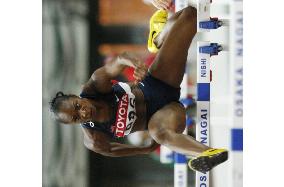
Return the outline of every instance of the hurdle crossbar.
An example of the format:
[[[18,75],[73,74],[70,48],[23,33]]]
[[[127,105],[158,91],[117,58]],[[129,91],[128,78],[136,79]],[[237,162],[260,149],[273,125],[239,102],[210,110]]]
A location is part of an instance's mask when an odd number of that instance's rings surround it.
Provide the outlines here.
[[[209,135],[210,119],[210,83],[211,79],[210,62],[210,57],[213,55],[217,55],[219,51],[221,51],[220,47],[217,43],[212,44],[208,42],[198,42],[197,45],[197,110],[196,133],[196,139],[205,145],[209,146],[209,141],[210,133]],[[213,29],[217,29],[222,25],[222,21],[218,20],[218,18],[210,18],[210,5],[212,2],[212,0],[193,0],[193,2],[188,0],[175,0],[175,10],[176,12],[186,7],[190,4],[197,8],[197,32],[207,32]],[[175,166],[174,187],[187,187],[187,163],[186,156],[181,154],[175,153]],[[196,172],[196,187],[204,186],[209,187],[209,172],[205,173]]]

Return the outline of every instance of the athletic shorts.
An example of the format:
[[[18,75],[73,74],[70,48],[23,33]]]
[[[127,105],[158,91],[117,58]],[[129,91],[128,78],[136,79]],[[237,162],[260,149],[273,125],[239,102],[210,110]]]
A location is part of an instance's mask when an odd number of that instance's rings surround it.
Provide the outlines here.
[[[179,102],[180,94],[180,88],[176,88],[154,77],[153,77],[149,72],[141,83],[140,81],[138,85],[141,90],[142,90],[146,104],[147,116],[147,123],[148,123],[152,115],[157,111],[163,107],[171,102],[176,102],[181,103]]]

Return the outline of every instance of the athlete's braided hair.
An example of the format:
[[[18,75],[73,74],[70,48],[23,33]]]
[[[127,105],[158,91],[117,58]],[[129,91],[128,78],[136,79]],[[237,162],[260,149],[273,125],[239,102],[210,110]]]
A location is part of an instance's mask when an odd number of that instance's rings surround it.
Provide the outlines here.
[[[76,95],[70,94],[67,95],[60,91],[58,92],[57,92],[55,97],[49,102],[50,106],[50,111],[52,112],[56,115],[59,111],[60,105],[61,107],[62,101],[63,101],[70,98],[71,97],[76,97]]]

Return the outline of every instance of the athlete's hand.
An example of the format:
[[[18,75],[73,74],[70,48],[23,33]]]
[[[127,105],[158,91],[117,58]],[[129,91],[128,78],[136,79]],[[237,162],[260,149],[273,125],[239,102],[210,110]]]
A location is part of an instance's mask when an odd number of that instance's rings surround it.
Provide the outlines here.
[[[125,52],[121,54],[120,57],[126,60],[129,60],[132,64],[131,66],[135,68],[133,76],[135,79],[135,83],[137,83],[144,79],[144,78],[146,75],[148,71],[148,68],[146,64],[142,62],[133,54],[128,52]]]
[[[133,75],[133,76],[135,79],[135,83],[137,83],[143,80],[146,75],[148,71],[148,68],[145,63],[141,62],[142,61],[137,61],[135,65],[135,69]]]
[[[172,0],[152,0],[152,4],[157,8],[160,9],[169,10],[171,6],[172,2]]]

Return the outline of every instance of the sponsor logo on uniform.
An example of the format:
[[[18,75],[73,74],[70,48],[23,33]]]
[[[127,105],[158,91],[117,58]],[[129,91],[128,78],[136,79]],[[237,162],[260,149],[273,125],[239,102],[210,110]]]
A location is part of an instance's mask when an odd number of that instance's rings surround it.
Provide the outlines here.
[[[126,128],[127,115],[128,109],[128,96],[126,93],[121,99],[119,102],[118,109],[116,117],[115,128],[115,135],[118,137],[122,137],[124,136],[124,132]]]
[[[88,122],[90,127],[94,127],[94,123],[91,121],[89,122]]]
[[[120,100],[118,106],[117,114],[116,117],[116,121],[114,125],[114,132],[117,137],[122,137],[130,133],[131,130],[136,119],[135,104],[135,98],[131,97],[130,98],[128,94],[124,94]]]

